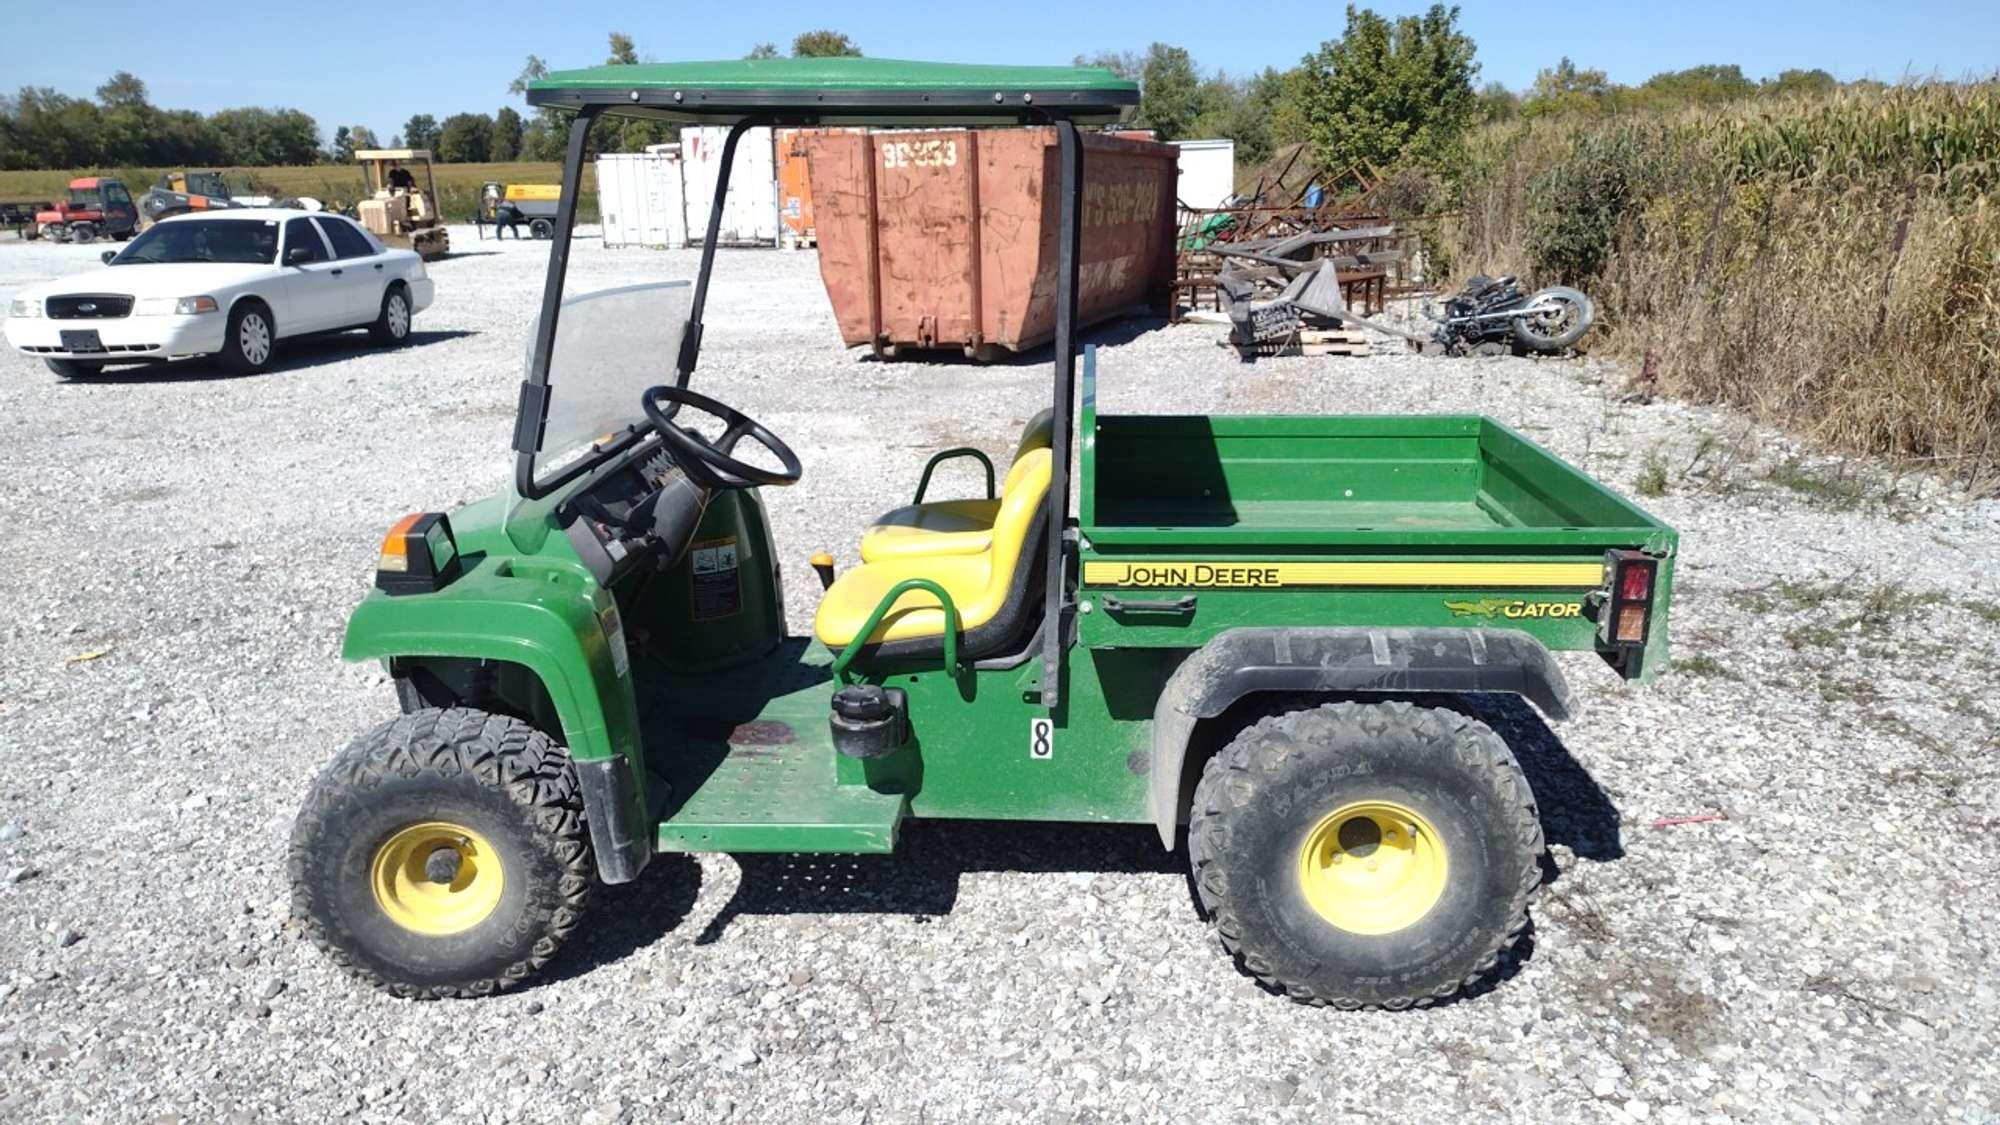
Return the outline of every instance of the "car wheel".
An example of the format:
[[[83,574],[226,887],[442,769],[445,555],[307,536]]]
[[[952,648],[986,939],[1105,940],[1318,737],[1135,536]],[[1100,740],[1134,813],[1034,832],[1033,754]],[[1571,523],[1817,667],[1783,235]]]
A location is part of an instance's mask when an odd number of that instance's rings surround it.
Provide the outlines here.
[[[225,369],[238,374],[250,374],[263,371],[269,364],[275,345],[275,329],[269,310],[261,304],[247,301],[234,306],[230,314],[220,358]]]
[[[553,225],[549,220],[537,218],[531,221],[529,225],[529,230],[532,237],[537,240],[547,240],[551,238],[553,233]]]
[[[49,370],[63,380],[75,381],[88,379],[101,374],[104,365],[100,363],[65,359],[51,359],[44,360]]]
[[[69,229],[70,241],[80,244],[87,244],[94,241],[97,233],[95,227],[88,223],[75,223]]]
[[[399,282],[390,286],[383,297],[377,319],[370,327],[371,338],[378,344],[392,347],[406,343],[411,327],[412,313],[410,301],[406,287]]]

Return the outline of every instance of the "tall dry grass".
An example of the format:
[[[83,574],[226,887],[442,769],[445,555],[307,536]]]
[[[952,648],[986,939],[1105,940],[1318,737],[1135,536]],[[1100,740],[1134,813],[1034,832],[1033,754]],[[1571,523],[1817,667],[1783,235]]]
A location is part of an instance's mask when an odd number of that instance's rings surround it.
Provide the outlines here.
[[[1989,83],[1903,88],[1702,113],[1598,121],[1546,120],[1489,130],[1473,139],[1459,181],[1461,216],[1452,233],[1459,271],[1505,272],[1585,285],[1604,310],[1599,349],[1657,357],[1661,390],[1697,401],[1727,403],[1843,450],[1935,462],[1948,473],[1989,486],[2000,483],[2000,201],[2000,85]]]

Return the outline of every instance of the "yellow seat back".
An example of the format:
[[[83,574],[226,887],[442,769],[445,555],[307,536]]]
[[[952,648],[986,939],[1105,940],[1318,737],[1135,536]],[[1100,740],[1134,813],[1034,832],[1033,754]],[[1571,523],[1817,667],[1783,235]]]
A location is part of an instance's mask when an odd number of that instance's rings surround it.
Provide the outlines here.
[[[1002,600],[1031,533],[1042,513],[1052,474],[1052,452],[1045,439],[1043,446],[1020,453],[1007,474],[1001,496],[1001,506],[995,517],[991,552],[994,575],[1001,588]]]
[[[1021,567],[1038,564],[1023,555],[1041,516],[1052,473],[1052,451],[1046,446],[1023,453],[1011,470],[994,521],[990,546],[976,554],[929,556],[918,554],[868,562],[846,571],[823,596],[815,620],[815,632],[823,643],[837,648],[852,642],[869,614],[892,587],[908,577],[928,578],[946,589],[959,613],[961,629],[968,630],[984,625],[1000,612]],[[901,596],[867,641],[877,643],[934,637],[943,633],[945,622],[940,602],[926,590],[911,590]]]
[[[1043,410],[1025,425],[996,499],[932,501],[908,505],[882,514],[864,533],[860,547],[861,559],[868,563],[920,555],[971,555],[990,550],[992,526],[1005,499],[1033,471],[1029,455],[1037,450],[1049,451],[1052,439],[1051,410]]]

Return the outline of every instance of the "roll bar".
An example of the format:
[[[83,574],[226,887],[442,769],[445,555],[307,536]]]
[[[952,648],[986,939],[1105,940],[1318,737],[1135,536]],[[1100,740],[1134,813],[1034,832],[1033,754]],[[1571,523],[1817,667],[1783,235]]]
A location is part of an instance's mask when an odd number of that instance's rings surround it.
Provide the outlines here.
[[[1074,451],[1073,421],[1084,149],[1076,121],[1059,114],[1036,113],[1031,119],[1057,129],[1059,227],[1052,397],[1052,473],[1047,495],[1046,584],[1043,612],[1043,671],[1040,690],[1042,705],[1053,712],[1060,706],[1062,655],[1068,644],[1073,607],[1067,562],[1075,540],[1068,525],[1069,470]],[[545,430],[549,400],[549,375],[590,129],[607,107],[585,104],[570,123],[541,307],[527,376],[522,383],[513,443],[516,454],[515,488],[522,498],[539,499],[596,467],[604,458],[584,459],[542,482],[535,479],[534,464]],[[739,118],[731,127],[724,144],[692,299],[675,363],[674,386],[685,388],[698,362],[703,332],[703,315],[735,153],[743,134],[751,128],[782,124],[778,114]],[[640,439],[635,431],[616,440],[604,453],[613,454]]]

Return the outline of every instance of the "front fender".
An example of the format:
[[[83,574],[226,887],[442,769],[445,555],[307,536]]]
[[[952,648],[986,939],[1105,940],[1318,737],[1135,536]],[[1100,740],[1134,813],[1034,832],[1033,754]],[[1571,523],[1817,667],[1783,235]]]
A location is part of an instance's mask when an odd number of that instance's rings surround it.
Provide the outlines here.
[[[1218,634],[1179,666],[1156,701],[1151,736],[1149,812],[1166,847],[1173,848],[1186,750],[1198,721],[1222,715],[1234,702],[1254,692],[1377,694],[1387,696],[1419,694],[1496,693],[1522,695],[1554,721],[1569,718],[1569,691],[1560,670],[1538,639],[1520,630],[1440,628],[1390,629],[1358,627],[1238,628]]]
[[[373,590],[351,615],[343,646],[343,658],[452,657],[506,661],[525,667],[539,678],[562,725],[563,740],[577,768],[601,878],[609,884],[634,879],[651,855],[647,810],[651,807],[633,689],[615,600],[574,568],[482,558],[437,593],[394,596]]]
[[[351,615],[343,646],[344,659],[438,656],[512,661],[539,676],[562,723],[565,744],[578,762],[624,756],[636,769],[641,763],[636,708],[621,638],[609,635],[618,627],[616,606],[609,593],[566,570],[550,569],[518,575],[506,564],[481,563],[436,593],[396,596],[373,590]]]

